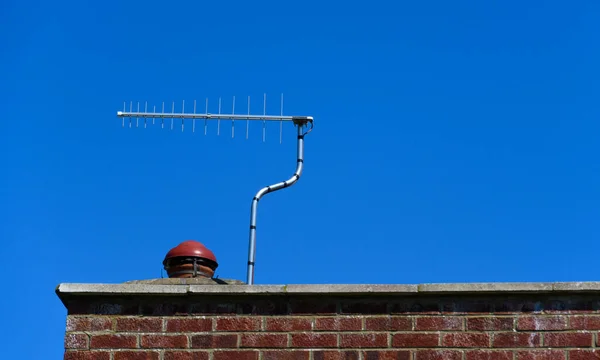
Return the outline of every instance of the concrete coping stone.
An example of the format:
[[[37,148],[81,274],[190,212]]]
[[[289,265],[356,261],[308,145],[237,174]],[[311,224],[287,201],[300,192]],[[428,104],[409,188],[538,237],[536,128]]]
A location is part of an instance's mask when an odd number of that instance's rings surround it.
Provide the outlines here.
[[[546,283],[461,283],[408,285],[378,284],[369,285],[365,284],[306,284],[284,285],[254,285],[250,286],[237,284],[229,285],[199,285],[187,283],[176,284],[168,283],[163,284],[149,280],[118,284],[91,284],[63,283],[57,286],[56,292],[60,297],[72,295],[101,295],[105,296],[134,295],[159,295],[164,296],[201,295],[334,295],[360,296],[365,295],[422,295],[445,294],[449,295],[490,294],[539,293],[559,292],[564,293],[600,292],[600,282],[568,282]]]

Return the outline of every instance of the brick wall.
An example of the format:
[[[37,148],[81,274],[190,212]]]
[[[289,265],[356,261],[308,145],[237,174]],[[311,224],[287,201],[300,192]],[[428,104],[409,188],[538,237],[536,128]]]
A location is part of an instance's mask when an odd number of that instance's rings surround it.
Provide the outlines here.
[[[224,285],[223,291],[193,294],[145,293],[134,292],[130,294],[58,292],[68,310],[65,341],[65,360],[136,360],[140,359],[171,360],[277,359],[330,360],[338,359],[463,360],[581,360],[600,359],[600,348],[596,350],[600,328],[600,297],[591,292],[540,292],[520,293],[502,292],[479,295],[475,293],[430,294],[391,293],[377,294],[363,292],[334,294],[326,292],[320,294],[236,293],[228,294]]]

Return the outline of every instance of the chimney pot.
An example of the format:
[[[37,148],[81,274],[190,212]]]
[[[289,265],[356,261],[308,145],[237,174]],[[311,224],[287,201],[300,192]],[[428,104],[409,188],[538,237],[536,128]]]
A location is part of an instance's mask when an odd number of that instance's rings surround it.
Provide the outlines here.
[[[218,266],[217,260],[213,252],[208,249],[200,242],[192,240],[187,240],[174,247],[167,253],[163,262],[164,269],[167,271],[169,278],[189,278],[201,276],[211,278]]]

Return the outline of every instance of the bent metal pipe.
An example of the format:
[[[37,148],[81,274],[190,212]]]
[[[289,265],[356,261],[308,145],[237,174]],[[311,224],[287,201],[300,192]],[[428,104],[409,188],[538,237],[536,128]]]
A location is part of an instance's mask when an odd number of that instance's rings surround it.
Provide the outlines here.
[[[297,163],[295,172],[290,179],[260,189],[252,200],[251,208],[250,227],[248,258],[247,279],[247,284],[252,285],[254,282],[255,262],[256,248],[256,222],[258,202],[264,195],[290,186],[297,182],[302,174],[304,158],[304,140],[303,125],[306,123],[298,123],[297,121],[296,125],[298,129],[297,146]]]

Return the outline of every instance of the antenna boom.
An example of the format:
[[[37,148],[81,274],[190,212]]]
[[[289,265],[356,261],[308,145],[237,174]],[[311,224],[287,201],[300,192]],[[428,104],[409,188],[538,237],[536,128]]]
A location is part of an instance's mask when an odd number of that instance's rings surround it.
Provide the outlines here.
[[[117,111],[117,117],[128,118],[165,118],[188,119],[224,120],[249,120],[272,121],[280,121],[303,122],[305,123],[313,120],[313,116],[293,116],[271,115],[255,115],[233,114],[213,114],[207,113],[203,114],[181,113],[167,113],[145,112],[133,112]]]

